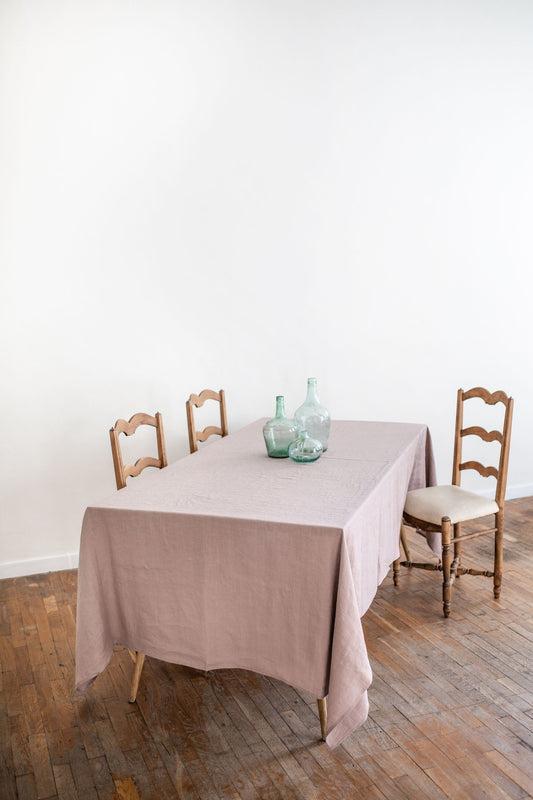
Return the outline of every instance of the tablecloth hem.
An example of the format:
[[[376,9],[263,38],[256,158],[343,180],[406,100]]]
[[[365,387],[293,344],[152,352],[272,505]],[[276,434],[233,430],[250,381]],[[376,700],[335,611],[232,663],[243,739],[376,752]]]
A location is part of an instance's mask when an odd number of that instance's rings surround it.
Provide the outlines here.
[[[106,669],[112,657],[114,647],[123,647],[133,650],[138,649],[147,656],[164,662],[199,670],[206,671],[225,669],[242,669],[280,681],[293,688],[310,694],[318,699],[326,696],[328,690],[326,684],[311,687],[303,685],[297,681],[293,681],[274,671],[266,671],[263,664],[263,669],[258,669],[257,662],[250,660],[246,660],[235,662],[224,661],[210,662],[201,662],[185,658],[171,658],[169,653],[157,652],[149,648],[137,647],[121,642],[115,642],[108,656],[98,660],[101,666],[93,676],[76,681],[75,690],[84,694],[98,676]]]
[[[343,716],[339,722],[335,724],[326,736],[326,742],[331,749],[333,749],[341,744],[345,739],[365,722],[368,716],[369,708],[368,694],[366,690],[355,705]]]
[[[80,693],[84,694],[87,690],[101,673],[106,669],[111,659],[113,652],[113,648],[97,662],[99,666],[95,668],[96,672],[89,677],[84,677],[75,681],[75,690]]]

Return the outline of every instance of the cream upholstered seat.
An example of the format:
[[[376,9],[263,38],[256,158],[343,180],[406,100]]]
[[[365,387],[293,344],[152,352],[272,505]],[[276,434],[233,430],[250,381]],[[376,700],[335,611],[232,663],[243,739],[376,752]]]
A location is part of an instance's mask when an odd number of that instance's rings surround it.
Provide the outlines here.
[[[408,491],[405,504],[405,513],[440,526],[443,517],[448,516],[452,524],[470,520],[497,513],[499,509],[496,501],[452,485],[443,485]]]
[[[443,572],[443,612],[445,617],[449,616],[451,608],[451,588],[456,577],[466,574],[492,577],[494,598],[498,600],[501,590],[503,563],[503,539],[504,507],[513,407],[513,398],[501,391],[490,393],[481,386],[467,391],[458,390],[457,398],[454,455],[451,485],[431,487],[414,490],[407,494],[400,535],[407,557],[407,561],[394,561],[394,584],[399,585],[400,565]],[[489,431],[474,424],[463,429],[463,403],[471,399],[478,399],[491,406],[502,403],[505,409],[502,429]],[[492,570],[462,567],[462,545],[464,541],[488,534],[494,534],[494,561]],[[476,460],[462,461],[462,439],[466,436],[475,436],[488,443],[498,443],[500,447],[498,466],[484,466]],[[405,544],[406,538],[404,524],[424,533],[433,551],[441,556],[438,564],[426,562],[412,562]],[[495,496],[493,500],[460,488],[461,471],[473,469],[484,477],[496,478]],[[463,522],[475,520],[494,514],[494,526],[463,533],[461,526]]]

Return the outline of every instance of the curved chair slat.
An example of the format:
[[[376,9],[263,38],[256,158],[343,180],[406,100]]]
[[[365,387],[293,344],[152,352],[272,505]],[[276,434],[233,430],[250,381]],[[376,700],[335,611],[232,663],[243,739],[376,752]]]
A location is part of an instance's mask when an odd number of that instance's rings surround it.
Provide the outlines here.
[[[461,438],[468,435],[475,435],[479,437],[486,442],[498,441],[501,444],[503,440],[502,432],[495,430],[489,432],[485,429],[479,426],[472,426],[460,431]]]
[[[153,427],[157,427],[158,423],[155,417],[141,412],[134,415],[127,421],[123,419],[117,420],[114,427],[118,434],[123,433],[128,436],[134,434],[138,427],[144,423]]]
[[[189,401],[197,408],[202,407],[205,402],[210,399],[220,402],[220,393],[208,389],[204,389],[199,395],[193,394],[190,395]]]
[[[196,431],[196,436],[197,440],[201,442],[205,442],[211,435],[218,435],[223,436],[222,428],[215,426],[208,426],[202,431]]]
[[[146,456],[138,459],[134,465],[129,464],[124,466],[124,473],[126,477],[133,477],[137,476],[147,467],[152,466],[158,468],[162,467],[161,460],[153,457]]]
[[[484,477],[490,477],[498,478],[498,470],[494,467],[485,467],[480,463],[476,461],[468,461],[460,464],[459,467],[460,471],[463,471],[471,469],[476,471]]]
[[[502,391],[496,391],[492,393],[481,387],[475,387],[463,393],[463,400],[474,398],[481,398],[486,404],[492,405],[501,402],[507,405],[510,399],[506,393]]]

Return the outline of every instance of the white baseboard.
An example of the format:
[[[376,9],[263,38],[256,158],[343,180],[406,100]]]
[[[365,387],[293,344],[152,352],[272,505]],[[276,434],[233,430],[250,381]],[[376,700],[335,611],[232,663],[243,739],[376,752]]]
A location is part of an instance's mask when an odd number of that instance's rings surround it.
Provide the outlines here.
[[[77,568],[79,555],[76,551],[75,553],[67,553],[59,555],[34,559],[28,559],[0,564],[0,579],[18,577],[38,574],[55,571]],[[533,496],[533,484],[527,484],[509,487],[507,487],[506,500],[516,499]],[[487,492],[477,492],[485,496],[493,496],[493,491]]]
[[[505,499],[510,500],[533,496],[533,484],[526,484],[509,487],[507,487]],[[476,493],[486,497],[494,497],[494,489],[486,491],[480,491],[476,489]]]
[[[79,555],[77,552],[33,559],[28,559],[0,564],[0,579],[18,577],[38,574],[62,570],[77,568]]]
[[[506,493],[506,499],[510,500],[533,496],[533,484],[527,484],[525,485],[516,486],[512,487],[508,487]]]

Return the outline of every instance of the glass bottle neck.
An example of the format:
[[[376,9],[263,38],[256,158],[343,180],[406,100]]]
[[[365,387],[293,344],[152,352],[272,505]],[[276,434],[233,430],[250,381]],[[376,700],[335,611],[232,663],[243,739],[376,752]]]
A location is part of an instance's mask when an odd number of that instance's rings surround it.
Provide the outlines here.
[[[276,399],[276,417],[284,417],[285,415],[284,402],[284,396],[277,396]]]
[[[307,393],[306,402],[312,402],[319,403],[317,392],[317,383],[316,378],[309,378],[307,386]]]

